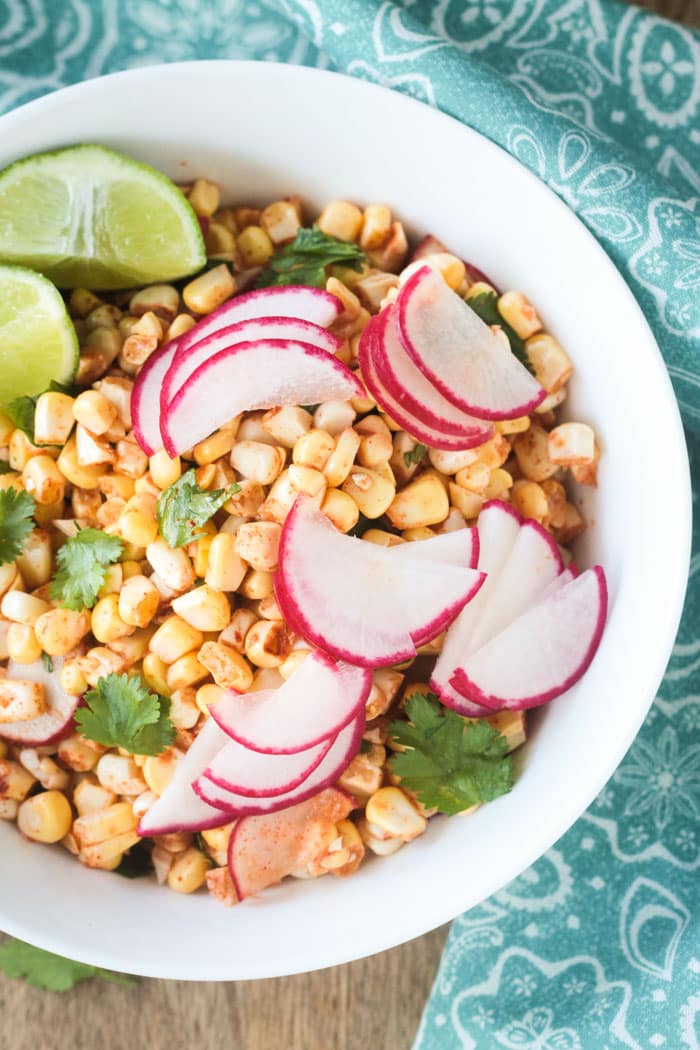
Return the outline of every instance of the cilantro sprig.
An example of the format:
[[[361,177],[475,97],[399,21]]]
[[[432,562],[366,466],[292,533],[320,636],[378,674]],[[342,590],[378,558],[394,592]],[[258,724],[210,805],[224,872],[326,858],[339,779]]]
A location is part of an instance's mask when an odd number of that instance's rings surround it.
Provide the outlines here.
[[[294,240],[277,251],[268,261],[256,283],[256,287],[297,284],[325,287],[328,265],[341,264],[359,272],[365,261],[365,255],[356,244],[326,235],[315,225],[310,228],[300,228]]]
[[[453,815],[481,802],[489,801],[511,790],[513,782],[512,760],[507,756],[507,743],[504,737],[485,720],[469,721],[441,705],[433,694],[414,694],[404,706],[409,721],[393,721],[389,728],[390,741],[404,750],[393,755],[390,761],[392,771],[408,789],[414,792],[425,806]]]
[[[513,354],[530,372],[534,374],[534,370],[526,350],[525,342],[505,320],[498,309],[498,295],[491,291],[486,291],[465,300],[468,306],[488,325],[499,325],[508,338]]]
[[[138,675],[131,676],[112,673],[98,680],[96,688],[85,693],[85,706],[78,709],[75,715],[78,730],[84,737],[108,747],[120,747],[133,754],[148,755],[159,755],[173,743],[175,736],[175,728],[170,718],[170,700],[151,692]]]
[[[28,984],[34,987],[57,992],[71,990],[77,983],[93,978],[98,978],[111,982],[126,985],[134,984],[134,980],[128,976],[65,958],[43,950],[20,940],[9,939],[0,944],[0,970],[10,978],[25,979]]]
[[[407,468],[414,464],[419,464],[426,456],[428,452],[428,447],[421,443],[417,443],[413,449],[404,453],[404,462]]]
[[[34,499],[27,492],[21,492],[11,487],[0,492],[0,564],[4,564],[12,561],[22,553],[25,542],[34,527],[32,517],[35,507]]]
[[[156,512],[159,529],[161,534],[171,548],[181,547],[203,535],[198,531],[220,508],[230,497],[240,491],[240,485],[232,484],[228,489],[204,490],[197,484],[195,469],[190,469],[160,495],[157,504]]]
[[[123,542],[117,537],[111,536],[98,529],[87,527],[79,530],[75,536],[68,539],[57,552],[56,560],[58,569],[50,586],[51,597],[60,602],[63,607],[74,610],[93,607],[97,600],[98,592],[104,583],[107,566],[119,560],[123,551]]]

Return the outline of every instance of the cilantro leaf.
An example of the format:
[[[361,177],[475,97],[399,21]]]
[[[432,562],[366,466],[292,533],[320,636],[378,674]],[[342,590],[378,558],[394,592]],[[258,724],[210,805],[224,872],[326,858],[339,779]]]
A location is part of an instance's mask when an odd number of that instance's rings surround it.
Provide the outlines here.
[[[0,969],[10,978],[24,978],[31,986],[52,991],[69,991],[79,982],[96,977],[119,984],[130,985],[134,983],[133,979],[127,976],[68,959],[43,950],[20,940],[9,939],[0,945]]]
[[[0,491],[0,564],[4,564],[12,561],[22,553],[25,541],[34,528],[32,517],[35,505],[34,500],[28,493],[19,491],[13,488]]]
[[[533,375],[534,370],[527,353],[524,341],[504,319],[498,308],[498,295],[494,292],[486,291],[464,301],[468,304],[487,325],[499,325],[509,339],[512,353]]]
[[[406,750],[392,756],[390,761],[393,772],[407,788],[415,793],[424,805],[448,814],[456,814],[478,803],[491,800],[509,791],[513,783],[512,760],[507,755],[507,743],[504,737],[485,720],[469,721],[439,703],[433,694],[414,694],[407,702],[405,708],[409,721],[393,721],[388,729],[393,742]]]
[[[41,656],[41,660],[44,670],[48,673],[52,673],[54,669],[53,659],[50,655],[42,651]]]
[[[157,504],[156,512],[160,533],[171,548],[181,547],[203,535],[196,530],[207,522],[232,495],[240,491],[240,485],[234,484],[227,489],[203,490],[197,483],[195,469],[190,469],[160,495]]]
[[[410,467],[413,464],[419,464],[424,459],[428,451],[428,447],[421,443],[417,443],[413,449],[404,453],[404,460],[406,467]]]
[[[299,284],[324,287],[326,280],[326,268],[330,265],[340,263],[356,271],[361,271],[366,257],[356,244],[326,235],[315,225],[310,228],[300,228],[294,240],[277,251],[268,261],[256,283],[257,288],[279,285]]]
[[[106,567],[120,559],[123,549],[123,543],[118,537],[110,536],[98,529],[88,527],[79,530],[75,536],[68,539],[58,551],[56,558],[58,570],[50,586],[51,597],[60,602],[65,608],[79,610],[85,607],[92,608],[97,599],[98,592],[104,583]]]
[[[120,747],[133,754],[150,755],[160,754],[172,744],[175,736],[175,728],[170,718],[170,700],[149,691],[140,676],[119,675],[112,673],[97,680],[97,688],[85,694],[86,706],[79,708],[75,715],[78,731],[85,737],[109,747]]]

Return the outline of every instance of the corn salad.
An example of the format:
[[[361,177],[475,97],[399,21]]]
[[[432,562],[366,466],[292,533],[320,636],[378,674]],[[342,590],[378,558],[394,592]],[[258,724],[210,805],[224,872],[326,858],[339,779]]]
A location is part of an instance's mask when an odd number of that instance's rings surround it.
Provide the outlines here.
[[[114,871],[139,841],[137,822],[167,788],[178,760],[187,751],[225,690],[268,689],[290,677],[309,651],[283,620],[272,591],[282,525],[298,493],[310,494],[337,529],[385,546],[412,542],[474,524],[485,500],[504,499],[551,532],[564,553],[586,526],[568,487],[570,480],[595,486],[599,450],[593,430],[583,422],[558,422],[574,366],[523,292],[508,290],[497,300],[501,315],[520,338],[546,398],[531,416],[496,423],[495,436],[477,448],[456,453],[423,447],[367,398],[243,413],[175,460],[162,451],[146,457],[133,435],[129,398],[135,378],[151,354],[246,286],[247,275],[293,239],[304,220],[300,199],[273,201],[265,207],[221,207],[217,185],[201,179],[184,190],[204,223],[211,268],[180,287],[160,285],[101,296],[76,288],[68,303],[81,344],[77,396],[50,390],[37,401],[34,442],[0,413],[0,457],[7,465],[0,487],[24,490],[36,500],[34,527],[17,562],[0,566],[0,658],[20,665],[62,656],[61,687],[76,697],[109,673],[139,674],[153,692],[169,698],[177,737],[166,753],[147,757],[101,746],[75,732],[54,744],[29,749],[0,740],[0,819],[12,821],[29,841],[60,845],[85,866]],[[439,638],[424,647],[412,664],[377,670],[367,706],[363,746],[338,781],[358,803],[351,815],[319,836],[319,851],[296,877],[353,874],[368,854],[389,855],[425,832],[431,813],[391,775],[388,723],[412,692],[427,691],[430,666],[440,648]],[[360,273],[337,265],[326,283],[344,309],[331,328],[343,340],[337,356],[356,369],[358,341],[371,316],[394,298],[410,267],[408,241],[388,206],[331,201],[313,219],[324,233],[359,245],[367,257]],[[236,900],[225,862],[231,823],[199,834],[178,833],[147,840],[157,880],[179,894],[207,890],[226,904]],[[56,570],[56,555],[77,526],[99,529],[123,541],[122,556],[109,569],[94,608],[70,611],[51,598],[48,586]],[[239,486],[193,542],[173,550],[158,530],[157,498],[191,468],[204,491]],[[445,251],[425,258],[464,299],[493,290],[483,282],[471,283],[463,262]],[[45,709],[41,688],[13,689],[11,718],[31,720]],[[524,712],[494,714],[493,719],[513,750],[526,739]]]

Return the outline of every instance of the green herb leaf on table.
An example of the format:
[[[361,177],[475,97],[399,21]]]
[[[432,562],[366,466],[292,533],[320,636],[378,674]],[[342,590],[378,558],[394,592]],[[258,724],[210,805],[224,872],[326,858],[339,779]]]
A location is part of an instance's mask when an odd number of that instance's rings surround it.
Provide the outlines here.
[[[513,783],[512,761],[507,754],[507,743],[504,737],[485,720],[468,721],[439,703],[433,694],[414,694],[404,706],[409,721],[393,721],[389,726],[390,747],[392,742],[405,750],[394,754],[390,761],[392,770],[404,786],[416,794],[425,807],[435,807],[441,812],[453,815],[481,802],[489,801],[510,791]]]
[[[129,985],[134,983],[133,978],[97,967],[74,961],[38,948],[20,940],[8,939],[0,945],[0,970],[10,978],[23,979],[33,987],[53,991],[68,991],[81,981],[93,978],[99,978],[115,983]]]
[[[240,491],[240,485],[234,484],[227,489],[203,490],[197,483],[195,469],[190,469],[160,495],[156,510],[158,525],[161,534],[171,548],[181,547],[203,535],[198,529],[210,519],[230,497]]]
[[[85,695],[86,706],[79,708],[74,715],[78,730],[84,737],[109,747],[120,747],[133,754],[148,755],[159,755],[173,743],[175,736],[175,728],[170,718],[170,700],[151,692],[139,676],[118,675],[113,673],[98,680],[96,689],[88,691]]]
[[[256,283],[256,287],[297,284],[324,287],[326,282],[326,267],[335,264],[342,264],[356,271],[361,271],[366,257],[357,245],[326,235],[315,225],[310,228],[300,228],[293,242],[280,248],[268,261]]]
[[[419,464],[426,456],[428,452],[428,447],[421,443],[417,443],[413,449],[404,453],[404,461],[407,468],[414,464]]]
[[[34,500],[28,493],[19,491],[13,488],[0,491],[0,564],[4,564],[12,561],[22,553],[25,542],[34,527],[32,517],[35,506]]]
[[[50,587],[51,597],[58,601],[66,608],[74,610],[93,607],[97,600],[98,592],[104,583],[107,566],[118,561],[123,551],[123,542],[117,537],[111,536],[98,529],[87,527],[79,530],[76,536],[69,538],[57,552],[56,560],[58,568]]]
[[[503,318],[498,308],[498,295],[494,292],[483,292],[473,297],[465,300],[468,306],[488,325],[499,325],[509,339],[511,350],[518,360],[534,375],[534,370],[526,350],[525,342]]]

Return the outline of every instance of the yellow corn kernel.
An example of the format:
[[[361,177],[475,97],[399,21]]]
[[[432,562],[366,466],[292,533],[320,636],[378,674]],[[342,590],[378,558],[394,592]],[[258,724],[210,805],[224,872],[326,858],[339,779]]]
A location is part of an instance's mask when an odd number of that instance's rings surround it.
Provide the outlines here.
[[[169,665],[167,673],[167,682],[169,690],[176,691],[198,684],[208,675],[208,671],[198,659],[196,653],[192,652],[179,658]]]
[[[186,553],[182,548],[172,549],[163,538],[159,537],[146,547],[146,558],[156,574],[160,577],[169,588],[176,592],[182,592],[191,588],[196,581],[192,564]]]
[[[42,651],[32,627],[27,625],[16,623],[10,623],[7,636],[8,657],[16,663],[23,664],[30,664],[40,659]],[[0,683],[0,705],[2,702],[2,683]],[[40,709],[36,714],[42,714]]]
[[[510,473],[502,468],[497,468],[491,471],[489,482],[484,492],[484,496],[486,500],[498,499],[503,500],[507,500],[509,491],[512,487],[513,483],[513,478]]]
[[[374,793],[367,802],[366,811],[366,819],[387,834],[406,842],[410,841],[424,832],[427,826],[427,820],[418,811],[402,790],[397,787],[383,787]]]
[[[86,739],[76,733],[62,740],[58,746],[58,757],[63,765],[76,772],[89,772],[94,769],[104,750],[102,746]]]
[[[204,534],[193,545],[195,549],[193,557],[193,565],[195,573],[198,578],[204,578],[207,572],[209,563],[209,554],[214,535]]]
[[[371,761],[371,755],[361,753],[356,756],[338,779],[337,785],[362,800],[368,798],[381,788],[383,777],[383,770],[381,764]]]
[[[287,657],[291,649],[291,640],[290,633],[283,621],[259,620],[247,633],[245,641],[245,654],[249,661],[257,667],[266,668],[272,668],[279,667]]]
[[[96,777],[92,776],[82,778],[76,786],[73,793],[73,802],[79,817],[106,809],[116,802],[116,794],[99,784]],[[99,756],[95,755],[96,761]]]
[[[293,449],[297,441],[309,431],[312,425],[313,417],[309,412],[300,407],[288,405],[270,409],[262,416],[262,426],[272,437],[276,444],[288,449]]]
[[[243,229],[236,239],[236,246],[241,257],[241,261],[244,269],[263,266],[274,252],[274,245],[266,230],[256,225],[251,225]]]
[[[216,221],[211,221],[207,228],[205,236],[206,251],[209,258],[224,258],[230,261],[232,259],[234,250],[234,235],[226,226]]]
[[[279,524],[272,522],[254,522],[241,524],[235,538],[235,549],[237,554],[255,570],[272,571],[277,567],[281,529]],[[219,628],[210,629],[223,629],[224,624]]]
[[[71,696],[80,696],[87,690],[88,684],[86,679],[75,660],[65,660],[61,668],[60,675],[61,688]]]
[[[573,372],[573,365],[569,357],[555,338],[547,333],[540,333],[527,338],[526,347],[527,355],[534,368],[537,380],[548,393],[555,393],[567,382]]]
[[[138,766],[132,757],[125,755],[110,752],[101,756],[96,767],[96,775],[100,784],[104,787],[118,795],[138,795],[147,788]]]
[[[500,296],[498,300],[498,310],[502,318],[516,333],[522,339],[526,340],[542,329],[542,323],[533,305],[523,293],[515,291],[508,291]]]
[[[451,481],[448,483],[448,493],[451,506],[462,514],[465,519],[470,520],[476,518],[484,502],[484,496],[463,487]]]
[[[140,290],[133,295],[129,301],[129,312],[133,315],[139,317],[152,312],[165,321],[172,321],[178,312],[180,299],[177,289],[170,285],[161,284],[149,286]]]
[[[519,468],[526,479],[539,482],[551,477],[558,470],[558,464],[550,460],[548,434],[540,425],[533,423],[529,429],[515,438],[513,444],[514,449]]]
[[[11,590],[4,595],[0,604],[0,610],[5,618],[9,620],[33,626],[42,615],[51,609],[49,603],[37,597],[22,592],[18,590]]]
[[[119,617],[124,623],[133,627],[145,627],[152,621],[159,607],[160,597],[158,590],[148,577],[138,574],[125,580],[119,594],[118,609]]]
[[[104,471],[104,466],[100,464],[89,466],[82,466],[78,460],[76,440],[75,433],[68,440],[59,454],[57,465],[60,471],[70,483],[80,489],[91,491],[98,489],[100,479]]]
[[[255,517],[265,498],[265,490],[261,484],[249,479],[241,478],[238,482],[238,491],[233,494],[222,507],[228,514],[247,519]]]
[[[285,461],[285,453],[284,449],[257,441],[243,440],[236,443],[231,452],[230,459],[231,466],[245,478],[263,485],[272,484],[279,476],[284,467]]]
[[[531,421],[529,416],[523,416],[512,419],[499,421],[495,423],[496,430],[499,434],[506,435],[521,433],[528,429]]]
[[[9,589],[14,589],[19,581],[16,563],[12,562],[8,562],[0,565],[0,596],[4,595]]]
[[[389,432],[385,433],[375,433],[362,437],[357,456],[358,461],[362,466],[372,468],[389,461],[393,452],[393,443]]]
[[[243,654],[246,634],[258,618],[253,610],[248,608],[239,608],[234,611],[230,621],[226,628],[220,633],[218,641],[231,646],[239,652]]]
[[[331,852],[320,863],[323,868],[330,871],[337,877],[344,877],[353,873],[358,869],[365,855],[365,848],[361,837],[354,823],[349,820],[342,820],[335,826],[340,840],[337,849]],[[338,861],[342,855],[342,864]]]
[[[25,490],[40,504],[54,504],[63,500],[65,491],[65,480],[55,462],[50,456],[42,454],[33,457],[28,460],[22,471],[22,481]]]
[[[0,763],[0,798],[17,802],[22,802],[26,797],[36,782],[36,778],[18,762],[2,759]]]
[[[196,705],[200,712],[206,716],[210,713],[208,710],[210,706],[221,701],[226,695],[225,690],[216,684],[208,683],[199,687],[196,692]]]
[[[198,659],[207,669],[214,679],[216,684],[223,689],[234,689],[240,692],[246,692],[252,684],[253,678],[253,672],[250,666],[243,656],[230,646],[219,642],[204,642],[198,654]]]
[[[189,314],[182,313],[176,316],[168,328],[165,338],[165,342],[170,342],[178,338],[192,329],[196,323],[195,319]]]
[[[272,573],[267,571],[250,569],[239,588],[239,592],[246,598],[253,600],[259,600],[268,597],[274,593],[273,578]]]
[[[22,721],[29,721],[43,714],[46,710],[46,700],[44,687],[41,683],[30,681],[2,678],[0,682],[0,724]],[[12,627],[20,627],[25,625],[13,624]],[[8,650],[9,648],[9,631],[8,633]]]
[[[21,763],[39,782],[47,790],[53,790],[64,791],[70,786],[70,777],[67,771],[63,769],[50,757],[41,755],[35,748],[24,748],[19,751],[18,758]]]
[[[236,427],[220,429],[210,436],[197,444],[193,450],[194,459],[198,466],[205,466],[212,463],[230,453],[235,443],[236,433]]]
[[[126,504],[118,520],[118,526],[119,534],[128,542],[140,547],[147,547],[156,540],[158,533],[158,527],[156,515],[156,498],[148,492],[137,492]]]
[[[99,844],[116,837],[135,830],[137,822],[131,804],[127,802],[118,802],[98,810],[90,811],[79,817],[73,824],[73,832],[80,848]]]
[[[112,593],[98,600],[92,611],[91,618],[91,630],[96,639],[100,642],[108,643],[132,633],[134,628],[123,621],[119,615],[119,595]]]
[[[150,457],[149,462],[149,469],[150,475],[154,483],[159,489],[163,490],[175,483],[180,477],[182,472],[180,456],[171,459],[168,455],[165,450],[160,450]]]
[[[32,841],[47,843],[55,843],[69,833],[72,821],[72,811],[66,796],[59,791],[49,790],[31,797],[20,805],[17,818],[18,827],[22,834]]]
[[[382,204],[373,204],[365,208],[360,244],[363,251],[368,251],[380,248],[387,240],[391,234],[392,216],[390,208]]]
[[[211,217],[218,210],[220,201],[220,192],[217,184],[208,180],[201,178],[197,178],[194,182],[188,194],[188,198],[192,207],[198,216],[207,217]]]
[[[89,467],[95,465],[113,464],[116,458],[115,453],[107,437],[101,438],[95,436],[78,422],[75,430],[76,452],[78,464],[82,467]]]
[[[168,666],[156,653],[150,652],[143,658],[142,667],[142,673],[146,682],[153,691],[168,697],[170,696],[170,690],[167,684],[167,672]]]
[[[196,848],[191,848],[177,855],[168,873],[167,882],[170,889],[180,893],[193,893],[204,885],[211,864],[207,857]]]
[[[27,587],[31,590],[35,590],[48,582],[51,576],[52,558],[51,540],[48,532],[42,529],[34,529],[24,542],[24,549],[17,559],[16,564]]]
[[[271,203],[261,212],[260,223],[274,245],[279,245],[294,240],[300,225],[300,219],[297,209],[292,201],[281,200]]]
[[[396,489],[394,484],[389,481],[376,470],[365,468],[353,468],[342,485],[342,491],[351,497],[363,515],[371,520],[380,517],[387,512],[396,498]]]
[[[360,510],[353,497],[345,491],[335,488],[327,490],[321,505],[321,510],[330,520],[339,531],[345,533],[349,532],[358,523]]]
[[[435,531],[429,527],[425,526],[404,530],[402,533],[402,538],[408,542],[414,542],[428,539],[436,535]]]
[[[362,211],[354,204],[344,201],[332,201],[326,205],[317,220],[317,225],[326,235],[335,237],[341,240],[353,242],[358,240],[362,231],[364,217]]]
[[[91,620],[89,612],[57,608],[43,613],[34,624],[35,633],[42,648],[48,655],[55,656],[65,655],[75,648],[90,630]]]
[[[40,455],[45,455],[45,451],[41,448],[34,445],[23,431],[19,429],[15,429],[10,438],[8,448],[8,457],[9,465],[13,470],[22,471],[32,457]]]
[[[357,414],[349,401],[328,401],[319,405],[314,414],[314,427],[324,431],[336,438],[351,427]],[[357,448],[352,451],[352,460],[354,458]]]
[[[172,664],[182,656],[197,649],[202,645],[204,640],[201,632],[176,615],[170,615],[156,631],[152,637],[149,645],[150,651],[156,654],[168,665]]]
[[[444,486],[436,476],[426,473],[411,482],[396,495],[386,512],[389,519],[395,527],[402,530],[438,524],[446,518],[450,507],[448,496]]]
[[[514,483],[511,493],[511,502],[524,517],[533,519],[542,524],[549,524],[549,504],[543,488],[537,482],[525,480],[519,480]]]
[[[293,464],[323,471],[335,447],[336,443],[333,437],[325,431],[317,429],[311,429],[299,437],[294,445],[292,456]]]
[[[176,728],[188,730],[193,728],[199,719],[200,712],[196,704],[196,690],[191,686],[186,686],[173,691],[171,698],[170,718]]]
[[[225,594],[212,588],[206,584],[197,587],[172,601],[172,610],[191,626],[203,632],[217,632],[223,630],[229,622],[231,613],[229,602]]]
[[[404,283],[413,272],[422,266],[427,265],[442,276],[444,280],[452,290],[457,291],[465,283],[466,269],[464,262],[456,256],[448,252],[435,252],[416,261],[404,269],[400,275],[400,284]]]
[[[103,435],[108,431],[117,418],[117,408],[110,400],[97,390],[89,390],[81,393],[73,404],[73,414],[76,421],[94,435]]]
[[[119,594],[123,580],[123,571],[120,563],[108,565],[105,569],[104,581],[98,592],[98,597],[103,598],[110,594]]]
[[[559,425],[549,432],[548,441],[548,450],[550,460],[558,465],[567,467],[590,464],[594,462],[596,455],[595,436],[591,427],[582,423],[568,422]]]
[[[482,462],[478,461],[463,468],[456,473],[455,478],[455,482],[463,488],[467,489],[472,492],[483,494],[490,481],[491,473],[491,468]]]
[[[50,391],[41,395],[36,402],[34,425],[34,438],[36,445],[62,445],[67,441],[74,424],[73,408],[74,402],[72,398],[65,394],[58,392]]]
[[[246,575],[247,567],[236,551],[236,535],[229,533],[220,533],[212,538],[209,548],[208,561],[205,578],[206,585],[216,591],[236,591]]]
[[[186,285],[182,294],[186,306],[195,313],[203,315],[210,313],[236,292],[236,283],[227,265],[223,264],[209,270]]]
[[[386,547],[396,546],[405,543],[402,537],[381,529],[366,529],[361,538],[367,542]]]
[[[291,677],[304,661],[310,654],[310,650],[306,649],[292,649],[289,654],[279,666],[278,670],[283,679],[286,680]]]
[[[80,862],[89,868],[112,871],[116,869],[122,861],[125,852],[140,841],[140,837],[136,831],[124,833],[113,838],[92,846],[87,846],[79,850],[78,858]]]
[[[183,757],[183,753],[175,748],[171,748],[159,755],[146,757],[142,769],[143,777],[151,791],[158,796],[162,795],[172,780],[178,761]]]
[[[4,740],[0,740],[0,760],[5,759],[8,753],[8,744]]]

